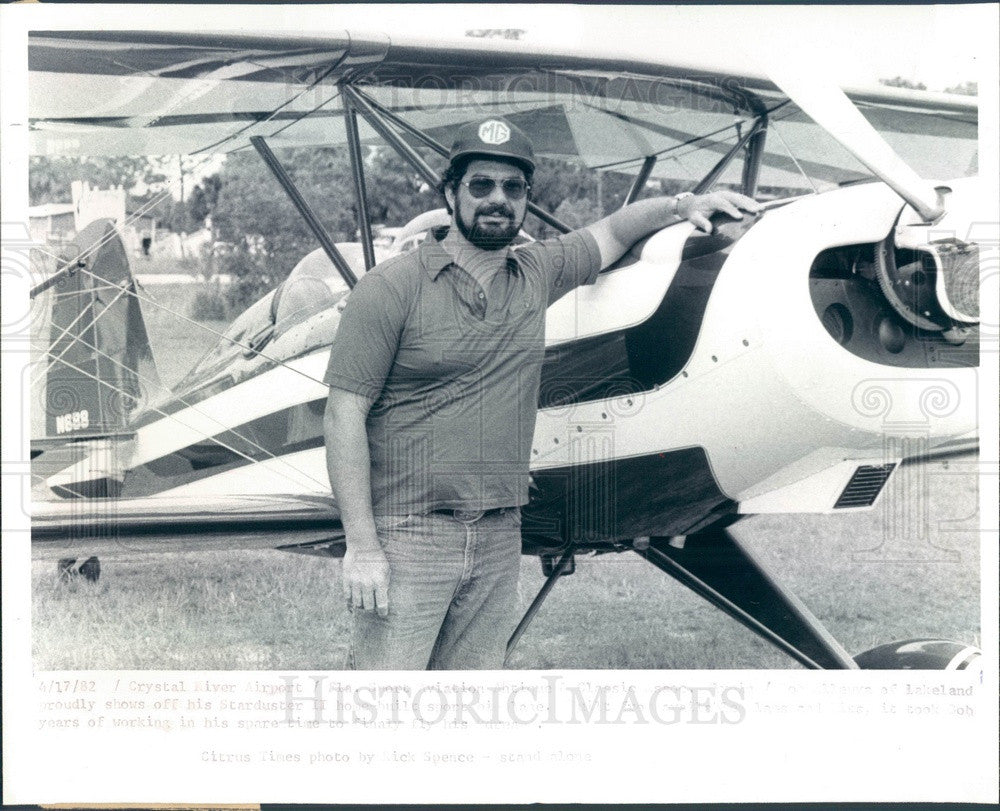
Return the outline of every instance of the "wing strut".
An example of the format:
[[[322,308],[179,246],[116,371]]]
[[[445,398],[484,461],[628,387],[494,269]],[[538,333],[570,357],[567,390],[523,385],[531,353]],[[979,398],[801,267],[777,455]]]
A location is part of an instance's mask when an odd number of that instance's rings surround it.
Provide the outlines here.
[[[621,206],[624,207],[634,202],[642,192],[648,180],[658,158],[654,153],[646,157],[629,190]]]
[[[712,187],[723,173],[733,158],[742,149],[766,127],[766,116],[758,116],[747,134],[738,139],[737,143],[721,158],[713,168],[693,189],[694,194],[704,194]]]
[[[380,116],[388,120],[442,156],[447,157],[449,151],[440,143],[374,100],[367,97],[351,86],[345,85],[343,90],[351,100],[358,102],[362,111],[367,107],[369,113],[365,117],[389,143],[397,149],[404,158],[412,161],[407,155],[417,155],[399,136],[391,132],[380,120],[378,127],[373,123],[372,118]],[[527,210],[540,220],[563,234],[574,230],[548,212],[529,201]],[[435,185],[440,178],[431,170]],[[420,164],[427,165],[420,158]]]
[[[357,213],[358,227],[361,239],[366,271],[370,270],[375,264],[373,241],[370,217],[367,198],[361,147],[356,111],[349,99],[345,107],[345,124],[357,205]]]
[[[357,281],[357,278],[317,217],[300,193],[289,175],[262,136],[251,136],[250,141],[289,197],[293,204],[317,238],[325,252],[340,274],[349,288],[353,289]]]
[[[768,117],[765,112],[757,119],[760,127],[755,127],[747,144],[747,154],[743,165],[742,192],[751,197],[756,197],[761,165],[763,160],[768,124]]]
[[[435,186],[440,182],[440,176],[423,159],[418,153],[397,134],[386,125],[375,111],[370,101],[350,85],[343,85],[342,92],[352,106],[363,115],[368,124],[420,174],[430,185]]]

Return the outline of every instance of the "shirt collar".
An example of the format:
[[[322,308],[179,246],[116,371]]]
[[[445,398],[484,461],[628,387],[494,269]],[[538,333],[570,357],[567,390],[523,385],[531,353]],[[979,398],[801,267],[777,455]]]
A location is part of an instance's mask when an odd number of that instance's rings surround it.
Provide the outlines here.
[[[432,233],[419,247],[420,260],[424,269],[434,281],[444,269],[455,263],[452,257],[442,246],[440,240],[447,232],[447,226],[440,229],[432,229]],[[520,270],[515,251],[508,246],[506,260],[508,272],[517,274]]]

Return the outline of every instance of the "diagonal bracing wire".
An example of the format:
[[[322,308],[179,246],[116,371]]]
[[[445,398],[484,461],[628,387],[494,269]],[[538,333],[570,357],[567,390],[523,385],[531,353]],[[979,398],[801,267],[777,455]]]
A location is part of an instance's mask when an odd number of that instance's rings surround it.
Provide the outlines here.
[[[297,93],[274,109],[264,118],[244,126],[226,136],[189,154],[196,155],[206,152],[229,141],[233,140],[249,130],[267,123],[273,119],[280,111],[294,102],[317,86],[338,68],[346,56],[346,53],[326,70],[322,72],[311,82],[305,86]]]
[[[70,337],[71,339],[63,349],[58,356],[53,357],[48,364],[43,372],[47,374],[52,365],[61,360],[62,358],[77,342],[87,344],[82,339],[82,333],[94,327],[99,319],[105,314],[112,305],[126,293],[125,289],[121,289],[118,293],[104,308],[101,312],[93,317],[89,323],[80,330],[81,336],[72,336],[69,331],[83,315],[89,310],[94,310],[93,303],[82,309],[80,314],[65,329],[56,324],[56,328],[62,331],[63,335]],[[51,350],[45,354],[52,355]]]
[[[55,271],[47,280],[34,288],[30,295],[32,299],[47,284],[52,284],[49,280],[65,272],[68,268],[89,258],[102,247],[110,242],[117,234],[117,228],[107,233],[100,239],[93,243]],[[169,183],[167,189],[141,206],[131,215],[127,216],[120,227],[124,228],[132,224],[140,217],[160,204],[170,193]],[[41,247],[35,247],[34,250],[43,255],[56,260],[57,262],[61,261],[61,257]],[[117,289],[119,286],[107,281],[107,284]]]
[[[228,341],[234,345],[252,352],[262,358],[284,367],[304,377],[312,382],[327,386],[325,382],[276,358],[270,356],[240,341],[186,316],[158,302],[154,299],[140,294],[134,290],[127,290],[126,293],[139,301],[144,302],[164,311],[171,315],[220,338]],[[104,284],[118,288],[119,286],[85,268],[81,268],[79,272],[83,273]]]
[[[305,377],[311,381],[325,385],[324,381],[320,380],[285,363],[205,325],[187,317],[163,305],[148,297],[139,295],[135,290],[127,290],[128,294],[204,330],[241,348],[252,351],[260,357],[289,369]],[[190,154],[200,154],[237,137],[244,132],[254,126],[258,126],[272,120],[278,112],[324,81],[343,62],[342,57],[296,94],[273,110],[266,118],[239,129],[222,139],[199,149]],[[128,226],[145,213],[161,203],[170,194],[171,180],[164,191],[146,203],[125,220],[121,227]],[[88,258],[116,236],[116,231],[111,231],[72,260],[76,263]],[[86,268],[80,268],[80,272],[85,273],[92,278],[110,286],[119,287]],[[339,97],[338,92],[314,108],[319,109]],[[51,252],[40,248],[39,252],[58,261],[60,257]],[[308,115],[312,110],[277,131],[280,132]],[[56,272],[61,274],[65,267]]]
[[[317,484],[324,490],[328,489],[328,485],[300,470],[286,460],[268,451],[245,437],[241,436],[227,426],[193,406],[187,406],[193,410],[214,421],[218,422],[229,433],[261,450],[270,456],[273,460],[281,463],[299,475]],[[215,443],[251,463],[255,465],[259,461],[242,452],[214,436],[210,436],[198,431],[186,423],[174,414],[170,414],[154,406],[149,406],[151,410],[166,418],[171,419],[188,429],[200,434],[206,439]],[[59,363],[108,388],[117,393],[132,397],[131,393],[110,383],[64,359],[60,359]],[[299,484],[291,475],[278,471],[280,475]],[[145,379],[133,370],[129,370],[140,379]],[[109,357],[108,359],[119,365],[114,359]],[[99,349],[93,350],[103,355]]]
[[[271,133],[268,137],[272,139],[314,113],[325,107],[332,102],[340,98],[341,94],[338,87],[337,92],[311,109],[302,113],[299,117],[292,120]]]
[[[780,128],[776,126],[776,122],[772,122],[771,131],[775,133],[792,161],[800,173],[807,181],[815,194],[819,194],[819,191],[812,179],[801,166],[787,143],[781,133]]]
[[[245,442],[274,460],[279,461],[304,477],[326,488],[326,484],[315,479],[311,476],[249,438],[240,434],[230,426],[180,397],[175,398],[186,407],[217,424],[238,439]],[[170,388],[161,382],[149,378],[124,364],[81,338],[76,338],[80,343],[92,351],[133,375],[138,379],[157,389],[170,393]],[[117,387],[109,382],[103,381],[107,386],[117,393],[132,397],[131,393],[123,388]],[[218,442],[217,438],[202,431],[201,436],[208,440]],[[179,420],[174,414],[169,415],[186,428],[192,428]],[[65,331],[56,324],[56,328]],[[60,359],[59,363],[66,363]]]

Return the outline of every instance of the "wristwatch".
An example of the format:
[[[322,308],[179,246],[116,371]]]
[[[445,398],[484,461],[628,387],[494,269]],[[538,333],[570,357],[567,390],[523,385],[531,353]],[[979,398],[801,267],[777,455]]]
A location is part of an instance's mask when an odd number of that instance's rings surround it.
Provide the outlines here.
[[[688,191],[675,195],[674,200],[674,208],[673,213],[675,216],[679,216],[678,209],[679,211],[679,204],[681,200],[689,197],[693,197],[695,193]]]

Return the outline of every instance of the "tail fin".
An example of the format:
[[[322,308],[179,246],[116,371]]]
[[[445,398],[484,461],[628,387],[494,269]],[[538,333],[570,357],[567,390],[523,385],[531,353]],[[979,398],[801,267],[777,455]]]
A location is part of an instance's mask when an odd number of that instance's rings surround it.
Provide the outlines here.
[[[154,394],[160,384],[128,261],[128,255],[111,219],[99,219],[87,226],[63,251],[63,264],[82,254],[82,268],[59,282],[49,292],[48,351],[35,384],[39,389],[34,404],[43,409],[45,417],[44,436],[49,439],[74,439],[114,434],[126,430],[131,414]]]

